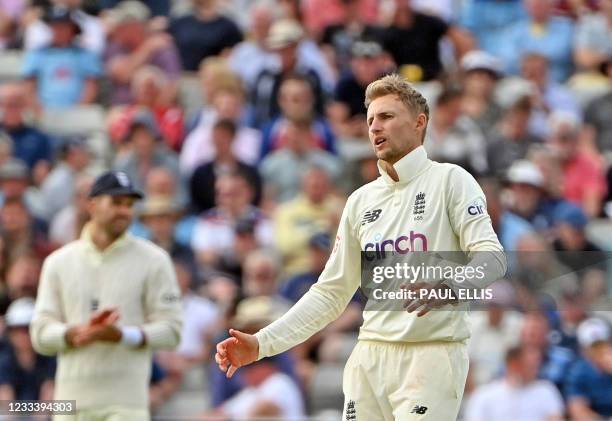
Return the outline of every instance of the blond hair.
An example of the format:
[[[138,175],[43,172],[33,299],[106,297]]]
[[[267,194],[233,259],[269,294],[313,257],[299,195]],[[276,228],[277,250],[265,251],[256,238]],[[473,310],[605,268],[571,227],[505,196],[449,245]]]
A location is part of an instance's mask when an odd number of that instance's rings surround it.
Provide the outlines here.
[[[429,107],[426,100],[421,93],[414,89],[410,83],[397,74],[390,74],[372,82],[366,87],[364,107],[368,108],[372,101],[378,98],[391,94],[396,95],[405,106],[417,115],[424,113],[429,121]]]

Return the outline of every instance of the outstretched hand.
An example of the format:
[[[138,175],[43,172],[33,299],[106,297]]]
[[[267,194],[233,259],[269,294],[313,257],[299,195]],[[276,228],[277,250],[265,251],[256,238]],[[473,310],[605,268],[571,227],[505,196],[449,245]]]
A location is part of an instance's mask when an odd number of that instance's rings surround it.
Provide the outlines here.
[[[232,336],[217,344],[216,351],[215,360],[221,370],[226,373],[226,378],[231,378],[238,368],[249,364],[257,360],[259,352],[259,344],[257,338],[253,335],[247,334],[231,328],[228,333]]]

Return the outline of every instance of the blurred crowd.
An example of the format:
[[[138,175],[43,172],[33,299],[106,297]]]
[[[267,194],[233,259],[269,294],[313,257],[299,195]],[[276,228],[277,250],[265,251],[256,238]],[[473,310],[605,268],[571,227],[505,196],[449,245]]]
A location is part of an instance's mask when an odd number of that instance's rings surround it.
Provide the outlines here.
[[[594,418],[612,416],[612,340],[609,305],[611,292],[606,253],[611,247],[612,199],[612,0],[0,0],[0,316],[0,399],[49,399],[53,392],[54,359],[34,353],[27,335],[43,259],[53,250],[77,238],[88,218],[87,196],[94,177],[107,168],[124,171],[145,194],[130,232],[159,244],[172,256],[183,295],[184,325],[182,342],[176,351],[156,354],[149,393],[155,416],[277,417],[284,420],[342,408],[341,368],[356,340],[364,300],[357,294],[339,320],[294,350],[240,370],[231,381],[210,365],[212,346],[226,335],[228,325],[253,333],[285,312],[316,281],[329,255],[345,199],[354,189],[378,177],[376,159],[369,143],[363,102],[366,85],[386,73],[397,72],[412,82],[426,97],[432,110],[424,146],[432,160],[456,163],[471,172],[482,185],[493,224],[510,259],[509,279],[495,285],[496,298],[472,313],[471,365],[463,414],[467,420]],[[545,296],[533,293],[533,285],[544,286]]]

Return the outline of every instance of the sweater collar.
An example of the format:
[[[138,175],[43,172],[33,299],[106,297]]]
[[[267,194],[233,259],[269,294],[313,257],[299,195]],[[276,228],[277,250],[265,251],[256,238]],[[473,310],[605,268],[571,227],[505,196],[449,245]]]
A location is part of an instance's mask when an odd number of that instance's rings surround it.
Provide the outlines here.
[[[129,240],[129,235],[127,231],[105,249],[106,250],[100,251],[98,248],[93,242],[91,236],[91,221],[84,226],[82,230],[80,238],[84,243],[88,251],[89,251],[97,255],[105,255],[127,243]]]
[[[424,147],[421,145],[416,148],[407,154],[394,164],[393,166],[399,177],[399,183],[408,183],[418,176],[430,166],[431,162],[428,158]],[[397,182],[387,173],[382,164],[380,159],[377,164],[380,173],[386,184],[396,184]]]

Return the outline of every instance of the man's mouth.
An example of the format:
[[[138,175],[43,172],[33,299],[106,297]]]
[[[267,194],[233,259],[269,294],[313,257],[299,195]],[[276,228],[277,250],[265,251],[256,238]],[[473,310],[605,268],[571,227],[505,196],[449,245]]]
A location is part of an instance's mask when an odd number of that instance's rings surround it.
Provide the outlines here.
[[[386,142],[386,138],[384,137],[377,137],[374,141],[374,145],[377,147],[381,145]]]

